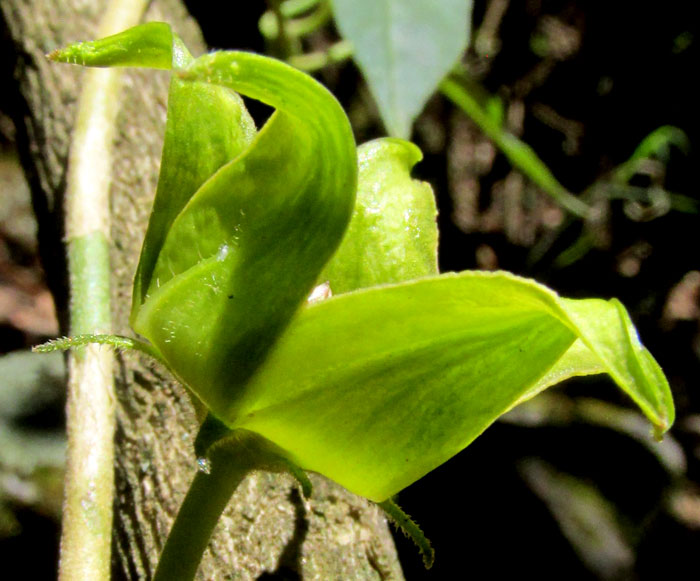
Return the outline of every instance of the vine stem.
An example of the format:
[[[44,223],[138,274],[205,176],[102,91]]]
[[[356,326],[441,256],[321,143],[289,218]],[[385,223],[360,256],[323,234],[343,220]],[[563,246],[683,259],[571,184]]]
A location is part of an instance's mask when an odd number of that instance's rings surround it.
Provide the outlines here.
[[[110,350],[89,344],[85,349],[69,354],[69,373],[66,415],[68,443],[60,552],[59,577],[61,581],[103,581],[110,578],[113,497],[115,402],[112,372],[113,356]],[[65,205],[68,264],[71,293],[70,316],[71,334],[109,333],[111,328],[109,245],[109,194],[111,182],[111,152],[119,104],[120,72],[116,70],[88,70],[84,75],[70,155]],[[107,36],[139,23],[147,5],[147,0],[111,0],[100,24],[99,37]]]

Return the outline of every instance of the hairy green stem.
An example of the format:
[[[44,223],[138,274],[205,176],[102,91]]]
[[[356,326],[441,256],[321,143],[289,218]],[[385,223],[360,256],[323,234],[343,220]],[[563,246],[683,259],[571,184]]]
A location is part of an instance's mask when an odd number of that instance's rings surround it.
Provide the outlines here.
[[[393,523],[408,537],[413,541],[420,551],[425,565],[426,569],[430,569],[433,565],[435,556],[434,551],[430,542],[418,525],[396,504],[394,500],[390,498],[378,504]]]
[[[113,489],[113,448],[115,405],[112,374],[113,357],[110,351],[91,345],[84,350],[70,354],[68,394],[66,411],[68,444],[61,540],[59,578],[63,581],[103,581],[110,578]],[[71,291],[71,334],[108,333],[111,327],[110,302],[109,229],[110,154],[118,108],[119,72],[114,70],[93,70],[85,73],[70,156],[65,208],[67,248]],[[138,23],[147,4],[146,0],[112,0],[103,18],[99,32],[104,37]]]
[[[201,459],[200,467],[208,466],[208,470],[198,470],[178,513],[160,557],[153,581],[191,581],[195,576],[204,551],[215,527],[232,494],[244,478],[255,466],[252,456],[246,448],[245,442],[241,442],[239,447],[230,442],[225,446],[212,448],[206,461]]]
[[[120,351],[135,350],[145,354],[167,367],[157,350],[149,344],[139,340],[124,336],[104,334],[84,334],[75,336],[58,338],[32,348],[33,352],[45,353],[62,350],[65,351],[86,346],[91,344],[104,345]]]

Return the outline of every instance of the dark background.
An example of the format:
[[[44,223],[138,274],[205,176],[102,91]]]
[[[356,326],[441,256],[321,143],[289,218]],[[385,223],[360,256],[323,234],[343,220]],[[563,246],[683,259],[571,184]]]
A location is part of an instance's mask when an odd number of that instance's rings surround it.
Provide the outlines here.
[[[547,197],[521,178],[461,112],[437,94],[416,124],[413,139],[426,154],[414,175],[433,184],[440,208],[441,270],[500,268],[535,278],[567,297],[617,297],[627,306],[644,342],[667,373],[676,400],[678,419],[665,446],[677,453],[673,469],[650,451],[650,429],[639,436],[639,423],[621,410],[633,408],[608,380],[570,381],[529,416],[523,412],[495,425],[465,451],[402,493],[398,501],[432,539],[437,559],[432,571],[424,571],[417,550],[400,535],[396,535],[407,579],[497,578],[525,573],[547,579],[691,579],[697,576],[693,548],[700,545],[700,497],[699,486],[700,404],[697,386],[700,364],[700,262],[698,258],[699,214],[676,209],[654,212],[627,199],[605,198],[611,171],[627,160],[644,137],[659,126],[674,125],[686,133],[690,148],[673,147],[639,170],[631,182],[638,192],[660,189],[697,200],[698,134],[697,93],[691,83],[698,71],[698,28],[692,3],[674,0],[645,9],[633,2],[484,0],[474,3],[474,40],[466,61],[475,79],[504,102],[508,128],[535,149],[562,184],[575,193],[592,192],[603,217],[594,224],[568,219]],[[13,129],[8,117],[0,114],[2,199],[0,205],[0,347],[3,353],[25,348],[56,333],[31,226],[16,229],[29,216],[13,148]],[[27,502],[7,488],[9,468],[0,464],[0,525],[0,556],[42,555],[41,562],[27,562],[34,579],[54,576],[60,495],[54,485],[40,502]],[[265,3],[251,2],[234,17],[222,18],[220,2],[187,2],[210,47],[269,51],[256,25]],[[354,123],[358,143],[385,134],[366,87],[353,63],[332,66],[317,75],[340,99]],[[40,430],[60,429],[61,401],[17,421]],[[331,23],[308,39],[307,49],[321,48],[338,37]],[[606,421],[593,421],[584,408],[589,396],[605,402]],[[488,34],[484,22],[498,22]],[[23,475],[25,483],[45,480]],[[261,120],[266,111],[252,109]]]

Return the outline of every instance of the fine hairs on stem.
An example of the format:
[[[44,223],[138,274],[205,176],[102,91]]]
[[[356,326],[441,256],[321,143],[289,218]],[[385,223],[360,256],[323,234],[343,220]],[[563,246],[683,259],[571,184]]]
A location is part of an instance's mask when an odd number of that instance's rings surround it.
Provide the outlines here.
[[[67,402],[67,452],[59,572],[60,581],[102,581],[109,578],[111,566],[111,544],[113,496],[115,406],[112,371],[113,353],[89,347],[70,354]],[[84,74],[69,161],[65,203],[65,220],[71,300],[70,327],[71,334],[107,333],[111,330],[109,243],[109,194],[111,182],[111,151],[119,104],[120,72],[116,70],[91,70]],[[110,35],[138,23],[148,3],[144,0],[111,0],[100,24],[100,35]]]

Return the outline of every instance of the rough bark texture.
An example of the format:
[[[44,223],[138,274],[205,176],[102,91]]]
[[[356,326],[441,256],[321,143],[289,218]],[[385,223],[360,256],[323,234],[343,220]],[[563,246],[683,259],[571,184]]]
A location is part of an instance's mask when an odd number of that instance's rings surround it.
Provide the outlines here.
[[[312,477],[315,487],[312,499],[306,503],[289,477],[260,473],[250,476],[236,493],[220,523],[200,569],[200,579],[394,579],[403,577],[385,521],[378,508],[320,477]],[[66,298],[63,253],[60,242],[62,223],[61,212],[69,145],[81,73],[77,67],[50,65],[43,55],[62,44],[92,37],[104,9],[105,1],[0,0],[4,49],[16,55],[12,70],[0,69],[3,100],[17,126],[17,136],[31,184],[40,225],[42,253],[60,310],[65,313]],[[115,578],[148,579],[152,575],[158,553],[196,467],[192,446],[197,421],[186,393],[153,364],[134,355],[121,357],[118,381],[117,486],[114,554]],[[156,182],[166,109],[167,73],[148,71],[128,71],[124,78],[112,193],[112,235],[113,305],[115,332],[127,334],[131,284]],[[154,1],[145,19],[168,20],[197,55],[203,49],[198,30],[177,0]]]

